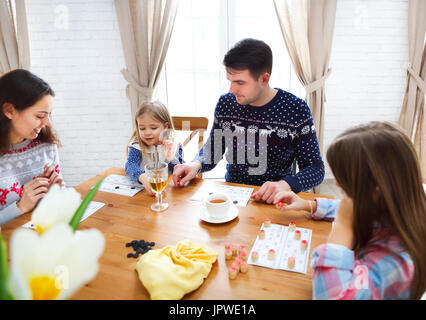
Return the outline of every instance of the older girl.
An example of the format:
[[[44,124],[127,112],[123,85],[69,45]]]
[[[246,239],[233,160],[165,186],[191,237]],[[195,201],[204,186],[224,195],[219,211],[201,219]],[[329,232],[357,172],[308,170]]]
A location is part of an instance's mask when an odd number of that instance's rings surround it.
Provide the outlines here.
[[[316,248],[313,253],[311,262],[313,270],[313,299],[419,299],[426,290],[426,197],[422,186],[420,165],[414,148],[410,140],[398,127],[386,122],[374,122],[348,130],[340,135],[331,145],[327,152],[327,160],[343,195],[340,201],[330,200],[318,198],[314,201],[303,200],[292,192],[279,193],[274,200],[289,203],[282,210],[310,210],[310,217],[317,220],[322,219],[334,221],[328,242]]]
[[[54,93],[50,86],[45,81],[28,71],[19,69],[6,73],[0,77],[0,207],[0,225],[5,223],[23,214],[33,210],[37,202],[44,197],[52,184],[57,183],[62,183],[62,177],[60,173],[57,146],[59,142],[51,127],[51,115]]]

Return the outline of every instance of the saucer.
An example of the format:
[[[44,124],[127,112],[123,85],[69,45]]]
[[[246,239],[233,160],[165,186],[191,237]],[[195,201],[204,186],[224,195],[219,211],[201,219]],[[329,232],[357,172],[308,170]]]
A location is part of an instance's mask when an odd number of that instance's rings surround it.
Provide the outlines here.
[[[231,221],[237,217],[238,215],[238,208],[233,204],[231,204],[226,216],[222,218],[217,219],[213,218],[207,213],[207,209],[206,208],[202,206],[200,210],[199,217],[202,220],[206,222],[218,224],[219,223],[225,223]]]

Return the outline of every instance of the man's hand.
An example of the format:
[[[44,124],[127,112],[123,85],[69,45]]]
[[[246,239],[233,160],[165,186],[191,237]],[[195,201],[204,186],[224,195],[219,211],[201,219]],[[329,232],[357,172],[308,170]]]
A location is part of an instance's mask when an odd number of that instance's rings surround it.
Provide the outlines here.
[[[274,202],[274,199],[277,194],[278,193],[284,191],[291,191],[291,187],[290,186],[286,181],[282,180],[277,182],[272,182],[268,181],[263,184],[259,190],[251,195],[251,199],[258,201],[264,201],[269,204]]]
[[[188,182],[194,178],[195,178],[199,171],[201,167],[201,163],[198,161],[188,163],[175,165],[173,172],[173,181],[175,186],[183,186]]]

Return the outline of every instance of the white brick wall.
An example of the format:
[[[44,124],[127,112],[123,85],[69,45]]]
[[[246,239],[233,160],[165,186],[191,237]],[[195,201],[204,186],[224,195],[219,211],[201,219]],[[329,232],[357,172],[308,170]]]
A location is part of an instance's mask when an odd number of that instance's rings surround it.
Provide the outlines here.
[[[32,71],[50,83],[56,93],[53,115],[53,122],[63,145],[59,152],[64,176],[67,184],[73,186],[112,166],[123,166],[125,161],[125,147],[131,133],[131,117],[125,91],[126,82],[122,77],[120,71],[125,65],[113,0],[67,1],[41,0],[27,1],[28,25],[29,23]],[[64,23],[68,14],[68,23]]]
[[[63,144],[60,154],[64,177],[69,186],[76,185],[111,166],[125,166],[125,147],[131,132],[130,106],[125,94],[126,83],[119,72],[125,65],[113,0],[76,0],[70,1],[32,0],[27,2],[27,9],[30,37],[32,71],[50,83],[56,92],[56,96],[53,114],[53,122]],[[396,121],[402,101],[405,83],[405,66],[408,59],[407,38],[407,0],[338,0],[335,32],[330,66],[333,70],[326,87],[325,148],[335,136],[351,125],[373,120]],[[68,13],[68,24],[64,17]],[[332,176],[327,170],[327,178]]]
[[[404,0],[372,0],[368,1],[354,0],[338,0],[333,43],[330,65],[332,72],[326,83],[326,98],[324,144],[325,149],[338,134],[351,126],[375,120],[397,121],[402,102],[405,89],[406,67],[408,60],[407,18],[408,2]],[[326,178],[332,178],[330,171],[327,166]]]

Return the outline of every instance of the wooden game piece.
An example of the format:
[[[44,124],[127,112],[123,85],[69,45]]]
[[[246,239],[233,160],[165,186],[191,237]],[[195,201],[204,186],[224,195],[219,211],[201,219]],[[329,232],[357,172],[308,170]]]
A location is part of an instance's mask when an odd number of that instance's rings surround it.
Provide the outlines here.
[[[225,252],[225,258],[226,260],[230,260],[232,257],[232,250],[230,249],[226,249]]]
[[[278,202],[277,202],[275,206],[277,207],[275,208],[282,210],[282,208],[287,206],[288,204],[284,202],[280,201]]]
[[[241,253],[246,253],[247,255],[247,251],[245,246],[243,245],[239,247],[239,253],[241,256]]]
[[[294,231],[296,227],[296,226],[295,222],[291,221],[289,224],[289,231]]]
[[[240,264],[239,262],[234,260],[234,261],[231,265],[231,267],[237,270],[238,273],[240,269]]]
[[[295,258],[293,257],[289,257],[288,260],[288,267],[290,268],[294,268],[295,264]]]
[[[230,267],[228,270],[229,279],[235,279],[237,276],[238,272],[234,267]]]
[[[265,232],[262,228],[262,230],[260,230],[258,235],[259,237],[259,239],[265,239]]]
[[[237,252],[238,250],[236,245],[231,244],[230,246],[231,252],[232,250],[232,255],[235,256],[237,255]]]
[[[225,242],[225,249],[229,249],[231,245],[231,243],[229,242]]]
[[[257,251],[253,251],[251,255],[252,262],[253,261],[257,261],[258,259],[258,253]]]
[[[296,240],[300,240],[301,238],[301,234],[300,230],[296,230],[294,235],[294,239]]]
[[[274,260],[275,258],[275,251],[274,249],[270,249],[268,252],[268,259],[270,260]]]
[[[300,245],[300,249],[303,251],[305,251],[307,249],[308,243],[306,240],[302,240]]]
[[[243,261],[247,261],[248,257],[246,253],[247,252],[241,252],[239,256]]]
[[[267,217],[264,221],[264,226],[266,227],[270,227],[271,223],[271,220],[268,218]]]
[[[246,261],[242,261],[240,265],[240,272],[242,273],[246,273],[248,270],[248,265]]]

